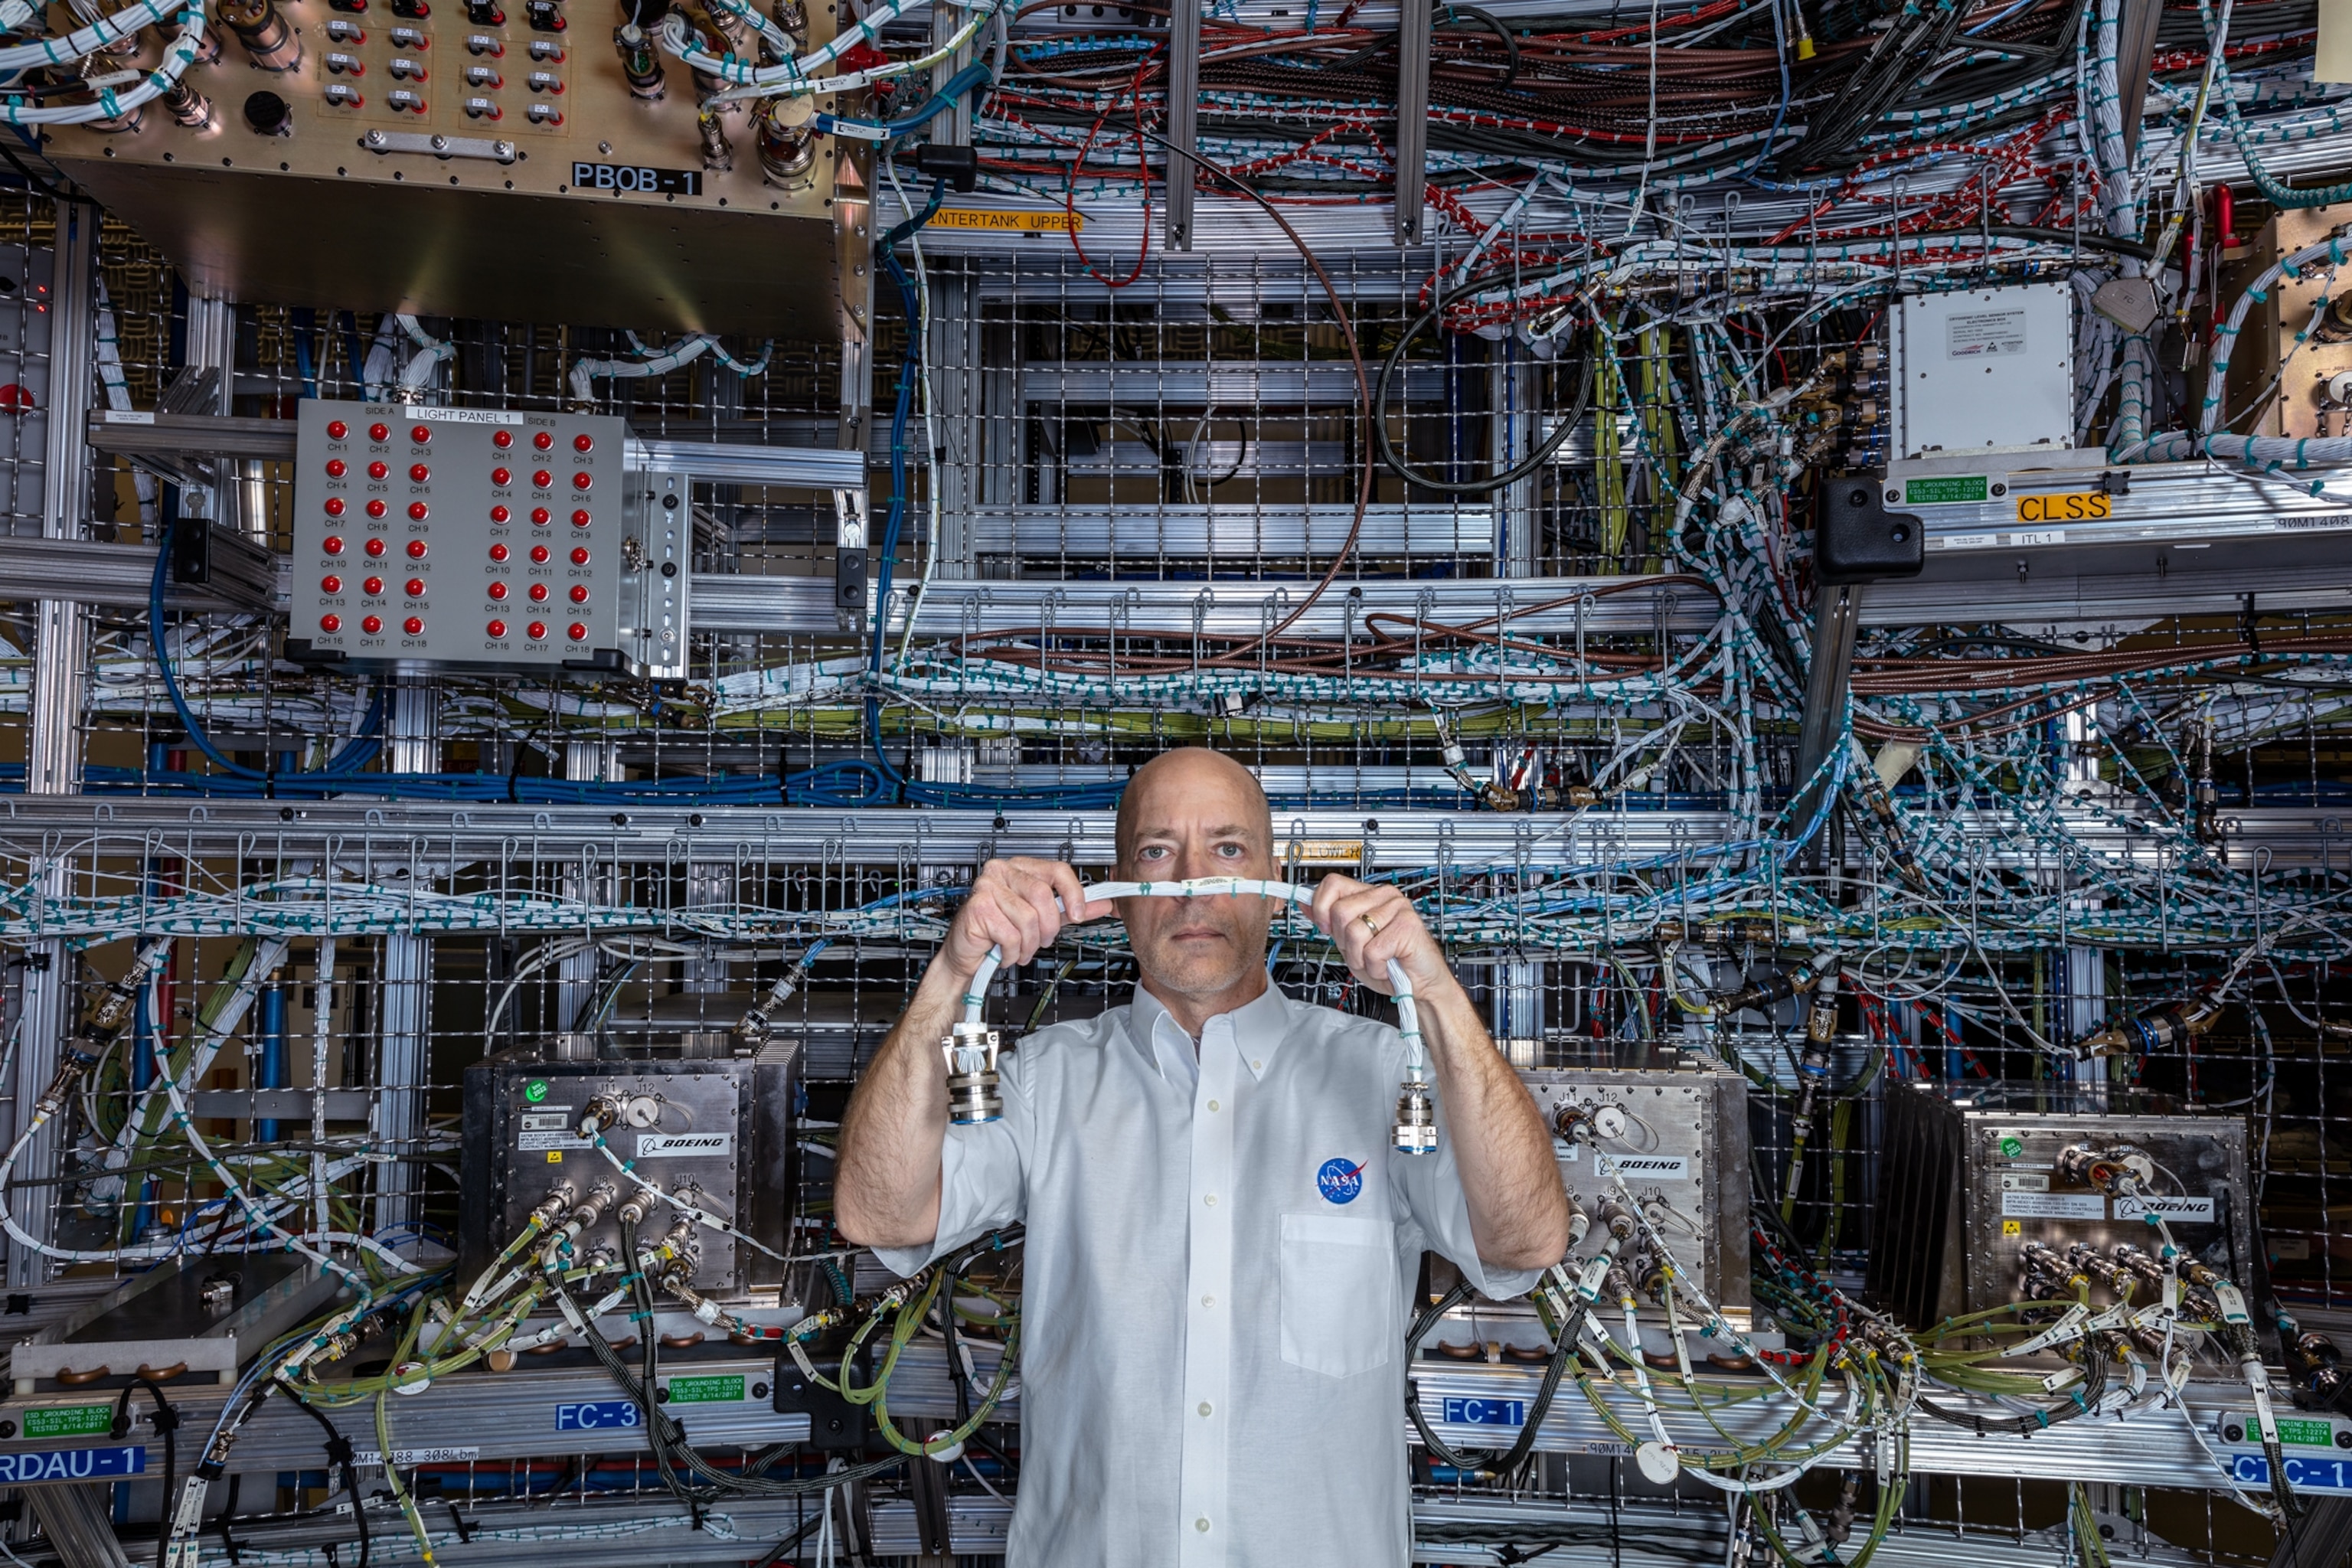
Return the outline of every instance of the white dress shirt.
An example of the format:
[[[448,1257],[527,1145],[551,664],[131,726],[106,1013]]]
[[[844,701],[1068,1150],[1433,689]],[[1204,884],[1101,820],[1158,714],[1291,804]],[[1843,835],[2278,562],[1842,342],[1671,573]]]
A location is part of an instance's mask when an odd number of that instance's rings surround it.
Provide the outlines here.
[[[1257,1001],[1208,1021],[1198,1047],[1157,1000],[1139,988],[1131,1005],[1030,1035],[1003,1063],[1003,1120],[948,1130],[940,1223],[933,1245],[877,1252],[903,1275],[992,1228],[1024,1222],[1021,1475],[1007,1556],[1009,1568],[1378,1568],[1406,1563],[1411,1551],[1402,1341],[1423,1251],[1439,1251],[1491,1298],[1520,1294],[1540,1272],[1490,1269],[1478,1260],[1449,1133],[1434,1155],[1407,1156],[1390,1148],[1404,1046],[1393,1026],[1291,1000],[1271,986]]]

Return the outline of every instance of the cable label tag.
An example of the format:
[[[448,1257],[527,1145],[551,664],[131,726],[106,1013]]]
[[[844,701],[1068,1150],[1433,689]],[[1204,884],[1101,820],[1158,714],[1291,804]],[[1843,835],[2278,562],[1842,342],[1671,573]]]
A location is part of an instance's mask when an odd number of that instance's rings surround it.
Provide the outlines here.
[[[2084,1331],[2082,1325],[2089,1314],[2087,1308],[2079,1302],[2069,1307],[2060,1320],[2040,1333],[2003,1353],[2012,1356],[2027,1354],[2079,1338]]]
[[[2045,1393],[2055,1394],[2062,1391],[2081,1380],[2083,1374],[2081,1369],[2070,1366],[2053,1373],[2042,1380],[2041,1385]]]
[[[2223,1282],[2213,1285],[2212,1289],[2225,1322],[2235,1324],[2250,1324],[2252,1320],[2242,1292],[2231,1284]]]
[[[795,1338],[787,1341],[787,1347],[801,1373],[814,1384],[817,1383],[820,1375],[802,1342]]]

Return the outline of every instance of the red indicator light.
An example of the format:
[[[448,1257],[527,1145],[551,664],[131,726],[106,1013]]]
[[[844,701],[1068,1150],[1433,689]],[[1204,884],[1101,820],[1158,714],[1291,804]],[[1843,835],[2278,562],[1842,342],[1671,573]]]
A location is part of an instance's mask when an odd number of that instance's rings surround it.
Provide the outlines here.
[[[552,482],[552,475],[547,470],[542,469],[535,471],[532,477],[534,488],[543,489],[550,488]]]
[[[586,603],[589,597],[589,588],[583,584],[575,584],[569,591],[569,597],[575,605]]]
[[[588,635],[588,629],[583,623],[572,623],[568,629],[568,637],[574,641],[584,641]]]
[[[544,622],[533,621],[527,628],[527,635],[533,639],[543,639],[547,635],[547,627]]]
[[[509,547],[503,543],[494,543],[489,550],[489,558],[494,562],[505,562],[509,554]]]
[[[528,595],[533,603],[544,603],[549,597],[548,585],[542,583],[534,583],[528,588]]]
[[[548,526],[551,521],[551,512],[544,507],[533,509],[530,518],[534,526]]]
[[[494,581],[488,584],[487,592],[489,598],[495,601],[503,601],[509,596],[509,587],[504,581]]]
[[[503,488],[510,485],[512,475],[509,469],[502,467],[494,468],[491,477],[494,487]]]
[[[331,574],[322,578],[320,584],[321,591],[329,595],[339,595],[342,590],[342,582],[339,576]]]
[[[537,450],[545,451],[551,449],[553,444],[553,436],[549,432],[542,430],[534,434],[533,446]]]
[[[548,547],[542,544],[534,546],[530,553],[534,563],[544,564],[551,559],[551,552]]]
[[[421,500],[411,503],[407,509],[407,514],[413,521],[423,521],[428,516],[429,509],[428,504]]]
[[[332,633],[339,631],[341,624],[339,615],[328,614],[320,617],[320,625],[322,632]]]
[[[501,429],[494,432],[492,438],[494,447],[502,450],[512,446],[513,437],[510,431]]]
[[[424,622],[420,617],[411,616],[404,621],[404,630],[406,635],[413,637],[422,634],[424,627]]]
[[[407,542],[405,549],[407,555],[412,559],[423,559],[427,552],[427,543],[422,540],[412,540]]]
[[[570,558],[574,565],[583,565],[588,563],[591,558],[589,549],[583,545],[572,548]]]
[[[574,437],[573,447],[577,452],[584,454],[592,450],[593,444],[592,436],[583,432]]]
[[[430,471],[428,466],[421,462],[413,464],[409,471],[409,477],[413,482],[422,483],[428,479]]]
[[[412,443],[418,445],[425,445],[430,442],[432,432],[428,426],[420,424],[414,426],[411,433]]]
[[[371,479],[380,480],[386,479],[390,471],[388,465],[380,460],[371,462],[368,466],[368,474]]]
[[[371,518],[380,519],[385,516],[388,510],[387,504],[381,498],[369,500],[365,507],[366,514]]]
[[[328,497],[323,504],[326,514],[331,517],[339,517],[344,514],[346,508],[346,501],[341,497]]]
[[[364,594],[370,597],[380,596],[384,593],[384,580],[378,576],[371,576],[364,580],[362,586]]]
[[[426,584],[423,579],[410,578],[404,584],[406,595],[412,597],[420,597],[425,595]]]
[[[380,443],[388,440],[391,432],[388,425],[380,422],[372,425],[368,430],[371,440]]]
[[[508,508],[502,505],[490,508],[489,518],[494,524],[504,524],[509,521],[510,513]]]
[[[592,473],[585,471],[578,471],[572,476],[572,484],[576,490],[586,491],[593,486],[593,477]]]
[[[322,547],[324,552],[331,556],[341,554],[344,548],[344,541],[341,536],[330,535],[323,541]]]
[[[350,426],[344,422],[339,419],[331,421],[325,428],[331,440],[341,441],[347,437]]]
[[[493,619],[488,623],[486,629],[488,636],[495,638],[503,638],[507,634],[507,626],[502,620]]]
[[[378,616],[372,615],[363,618],[361,624],[362,631],[371,636],[378,634],[383,630],[383,620]]]
[[[325,470],[329,478],[340,479],[347,473],[347,465],[341,458],[332,458],[326,464]]]
[[[584,528],[589,526],[592,521],[591,513],[585,509],[573,510],[571,516],[571,522],[574,527]]]
[[[370,537],[364,545],[365,553],[372,558],[380,558],[386,552],[387,543],[382,537]]]

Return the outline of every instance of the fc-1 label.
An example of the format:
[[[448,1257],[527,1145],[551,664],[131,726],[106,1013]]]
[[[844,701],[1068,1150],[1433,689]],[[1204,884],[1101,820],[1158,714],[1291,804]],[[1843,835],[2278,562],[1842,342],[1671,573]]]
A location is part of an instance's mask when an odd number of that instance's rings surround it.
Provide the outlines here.
[[[703,192],[700,171],[581,162],[573,163],[572,184],[578,190],[698,195]]]

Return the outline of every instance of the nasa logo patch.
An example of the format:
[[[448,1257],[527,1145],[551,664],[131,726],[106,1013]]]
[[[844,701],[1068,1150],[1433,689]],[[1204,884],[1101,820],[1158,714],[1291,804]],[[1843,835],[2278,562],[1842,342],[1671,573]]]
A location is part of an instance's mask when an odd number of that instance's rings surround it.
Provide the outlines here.
[[[1345,1205],[1354,1200],[1362,1191],[1362,1164],[1350,1163],[1341,1158],[1333,1158],[1324,1163],[1318,1171],[1316,1179],[1318,1191],[1326,1200],[1335,1205]]]

